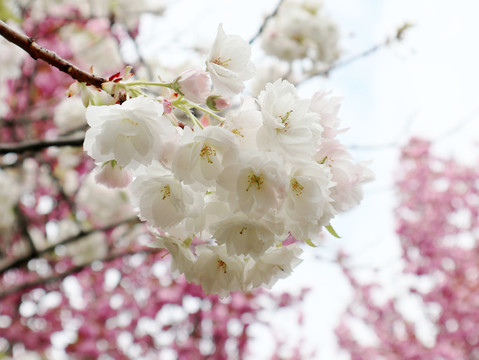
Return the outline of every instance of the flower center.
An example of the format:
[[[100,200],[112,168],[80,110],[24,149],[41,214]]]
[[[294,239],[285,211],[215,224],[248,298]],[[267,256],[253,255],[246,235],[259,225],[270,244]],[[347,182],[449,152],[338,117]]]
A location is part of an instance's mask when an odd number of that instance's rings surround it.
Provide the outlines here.
[[[223,67],[228,67],[229,64],[228,64],[232,59],[230,58],[226,60],[221,60],[221,57],[218,57],[212,61],[213,63]]]
[[[291,111],[288,111],[285,115],[281,116],[280,117],[282,121],[283,124],[285,124],[288,119],[290,115],[293,111],[294,110],[289,110]]]
[[[304,187],[298,182],[296,178],[292,178],[290,182],[291,188],[292,190],[295,194],[297,196],[301,195],[303,190],[304,190]]]
[[[290,116],[290,115],[293,111],[292,109],[285,114],[286,115],[280,116],[280,118],[284,127],[281,129],[277,129],[280,131],[288,132],[289,124],[288,120]]]
[[[232,132],[233,133],[239,136],[244,138],[244,137],[243,133],[242,135],[239,129],[233,129]]]
[[[123,118],[122,121],[124,122],[128,122],[133,125],[138,126],[139,124],[139,123],[128,118]]]
[[[227,266],[226,263],[219,258],[217,260],[217,270],[221,270],[220,269],[225,273],[223,274],[226,274],[226,270]]]
[[[163,195],[162,200],[164,200],[171,195],[171,192],[169,184],[167,185],[166,185],[160,190],[160,193],[164,194]]]
[[[262,185],[264,182],[264,178],[263,174],[262,174],[258,176],[253,172],[251,172],[248,176],[248,186],[246,190],[247,191],[249,191],[250,188],[255,185],[257,190],[260,190]]]
[[[202,158],[206,157],[208,163],[212,165],[213,161],[211,158],[212,156],[216,156],[216,150],[212,148],[209,144],[205,142],[200,152],[200,157]]]

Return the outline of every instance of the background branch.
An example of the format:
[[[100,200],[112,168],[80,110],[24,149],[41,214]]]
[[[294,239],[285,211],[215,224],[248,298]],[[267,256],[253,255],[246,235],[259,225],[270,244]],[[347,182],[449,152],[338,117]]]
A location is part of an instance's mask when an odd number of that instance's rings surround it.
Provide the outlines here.
[[[381,43],[375,45],[359,54],[353,56],[348,59],[334,63],[326,69],[317,73],[312,75],[326,76],[332,71],[337,69],[351,64],[360,59],[368,56],[390,45],[395,42],[399,42],[404,40],[404,35],[407,30],[413,26],[413,25],[409,23],[404,23],[401,27],[397,29],[396,34],[392,37],[387,38]]]
[[[75,266],[66,271],[65,272],[48,277],[42,278],[16,286],[0,292],[0,299],[1,299],[11,294],[34,287],[61,280],[70,275],[77,273],[86,268],[92,265],[95,261],[109,262],[122,257],[140,254],[154,254],[165,249],[159,248],[148,248],[143,250],[132,250],[115,254],[113,254],[102,259],[96,259],[90,262],[83,264]]]
[[[280,0],[277,5],[273,12],[265,18],[257,33],[250,39],[249,44],[251,45],[261,34],[264,30],[267,24],[272,17],[276,16],[277,13],[280,7],[284,0]]]
[[[6,144],[0,144],[0,154],[12,153],[21,153],[29,151],[36,151],[44,149],[49,147],[56,146],[60,147],[63,146],[75,146],[79,147],[83,145],[84,137],[73,137],[71,138],[59,138],[51,140],[27,141],[18,143]]]
[[[56,246],[65,245],[75,242],[84,238],[85,237],[98,232],[103,232],[111,230],[121,225],[126,224],[135,224],[140,223],[139,219],[136,217],[121,221],[117,223],[106,226],[101,228],[97,228],[87,231],[82,231],[75,235],[41,250],[37,250],[26,255],[15,259],[9,264],[3,268],[0,269],[0,275],[12,269],[22,266],[26,264],[31,260],[42,256],[55,250]]]

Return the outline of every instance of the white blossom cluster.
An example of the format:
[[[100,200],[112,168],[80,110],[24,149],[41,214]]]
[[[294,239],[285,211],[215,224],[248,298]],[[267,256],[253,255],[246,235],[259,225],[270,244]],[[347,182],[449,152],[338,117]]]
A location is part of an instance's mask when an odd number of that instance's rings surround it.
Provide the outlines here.
[[[207,71],[189,70],[181,74],[174,82],[166,84],[124,80],[103,86],[116,96],[123,90],[128,99],[120,104],[87,107],[86,115],[89,126],[83,147],[100,165],[95,179],[110,186],[128,186],[140,217],[155,229],[158,239],[154,246],[166,248],[172,257],[172,272],[184,274],[187,281],[201,285],[206,292],[226,296],[232,291],[248,291],[259,286],[272,286],[278,279],[286,277],[300,261],[301,249],[298,242],[316,243],[324,226],[334,233],[330,221],[335,215],[358,204],[362,196],[361,185],[372,177],[364,165],[353,162],[346,148],[337,141],[339,101],[320,91],[310,99],[300,98],[293,84],[281,79],[267,85],[257,98],[244,98],[240,107],[228,110],[223,118],[208,109],[223,110],[229,106],[229,97],[242,92],[245,81],[254,75],[254,67],[250,60],[250,48],[246,41],[235,35],[226,35],[221,26],[206,62]],[[171,88],[171,96],[152,97],[144,95],[140,89],[147,85]],[[172,108],[183,110],[191,120],[191,124],[179,124]],[[208,115],[212,124],[197,119],[190,108],[194,108]]]
[[[276,16],[269,21],[262,35],[262,48],[269,54],[284,60],[291,61],[298,59],[308,58],[314,61],[329,64],[335,61],[340,56],[340,51],[338,46],[339,38],[339,32],[337,26],[329,17],[322,14],[322,0],[286,0],[281,5]]]

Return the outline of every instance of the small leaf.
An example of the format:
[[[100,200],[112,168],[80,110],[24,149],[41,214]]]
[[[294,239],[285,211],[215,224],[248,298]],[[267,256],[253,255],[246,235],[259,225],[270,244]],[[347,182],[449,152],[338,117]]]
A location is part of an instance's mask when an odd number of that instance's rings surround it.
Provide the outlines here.
[[[313,247],[317,247],[318,246],[314,244],[311,239],[307,238],[309,239],[304,239],[304,240],[309,246]]]
[[[329,224],[326,226],[325,227],[331,235],[337,238],[340,238],[340,236],[339,236],[331,225],[332,224]]]

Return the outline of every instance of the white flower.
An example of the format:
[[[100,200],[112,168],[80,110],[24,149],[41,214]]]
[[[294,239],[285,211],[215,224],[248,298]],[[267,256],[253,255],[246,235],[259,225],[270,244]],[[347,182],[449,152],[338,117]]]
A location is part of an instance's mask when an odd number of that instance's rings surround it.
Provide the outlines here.
[[[339,37],[339,32],[335,23],[328,17],[321,15],[321,1],[293,1],[289,0],[284,2],[279,9],[278,14],[269,21],[262,35],[262,48],[269,54],[288,61],[292,61],[296,59],[308,58],[316,62],[327,64],[334,62],[340,56],[340,51],[338,47]]]
[[[130,187],[133,197],[133,203],[139,207],[139,215],[142,220],[146,220],[155,226],[166,230],[171,227],[176,225],[182,221],[188,216],[197,216],[203,207],[203,200],[201,194],[192,190],[189,186],[183,184],[175,178],[170,172],[158,165],[147,168],[144,173],[139,175],[133,182]]]
[[[282,227],[277,224],[263,220],[259,220],[253,219],[242,213],[238,213],[213,224],[210,227],[217,244],[225,244],[228,255],[248,255],[254,258],[261,256],[269,248],[279,243],[282,239],[277,236],[276,232],[283,233]]]
[[[319,244],[320,240],[320,234],[322,231],[324,226],[327,226],[330,220],[330,218],[323,217],[320,221],[311,221],[307,222],[301,221],[291,221],[287,223],[287,227],[291,234],[295,239],[300,240],[306,241],[313,244]]]
[[[123,188],[127,186],[131,183],[132,177],[131,172],[121,167],[120,165],[116,164],[116,161],[112,160],[97,166],[94,171],[95,175],[95,180],[100,183],[110,188]]]
[[[316,113],[320,115],[320,123],[323,128],[322,137],[330,139],[334,138],[337,134],[342,132],[338,129],[340,124],[340,120],[337,115],[340,107],[340,103],[341,99],[337,97],[329,97],[331,91],[317,91],[313,96],[311,100],[310,109],[311,112]]]
[[[86,113],[86,109],[82,102],[81,97],[69,97],[62,100],[54,110],[54,121],[59,130],[63,132],[67,132],[72,130],[79,129],[83,126],[87,125],[85,114]]]
[[[253,77],[255,72],[253,63],[250,61],[251,49],[248,43],[243,39],[236,35],[226,35],[221,24],[218,27],[217,36],[211,49],[207,60],[206,65],[211,77],[212,82],[219,92],[228,95],[233,95],[241,92],[244,88],[244,81]]]
[[[286,193],[287,184],[286,182],[287,176],[282,159],[272,154],[263,154],[254,151],[252,152],[243,152],[243,156],[225,168],[218,178],[217,184],[227,192],[217,188],[218,195],[229,200],[231,204],[236,204],[237,208],[247,214],[262,216],[272,210],[278,210],[281,206]]]
[[[257,148],[256,139],[258,130],[262,125],[262,116],[260,111],[258,111],[253,98],[243,98],[241,108],[236,111],[229,111],[226,116],[226,120],[224,123],[224,128],[236,135],[236,138],[242,148],[251,150]]]
[[[176,276],[182,273],[187,276],[187,281],[191,281],[188,276],[191,272],[193,264],[196,259],[189,247],[188,241],[180,241],[179,239],[168,236],[158,235],[157,240],[150,246],[162,248],[166,248],[172,257],[171,262],[171,270],[173,275]]]
[[[176,176],[187,184],[191,184],[197,182],[206,186],[213,186],[218,175],[223,169],[223,158],[227,153],[235,159],[236,147],[236,139],[234,134],[222,128],[214,126],[209,126],[202,130],[197,128],[194,132],[189,128],[185,128],[179,149],[177,150],[172,167]]]
[[[313,242],[317,242],[323,226],[328,225],[330,221],[336,213],[334,206],[334,201],[330,193],[336,184],[331,180],[332,176],[327,166],[313,162],[300,162],[298,161],[290,175],[289,187],[283,208],[285,221],[285,225],[290,232],[296,239],[309,240]]]
[[[295,267],[303,261],[299,257],[302,252],[301,248],[296,243],[287,246],[273,247],[266,251],[266,253],[255,261],[251,261],[247,263],[245,285],[245,289],[250,289],[262,286],[270,288],[280,279],[289,276]]]
[[[333,213],[332,204],[333,200],[330,196],[330,189],[336,185],[331,179],[332,175],[327,166],[312,162],[298,162],[290,175],[289,186],[283,209],[288,218],[301,222],[317,221],[324,216],[328,216],[328,221]]]
[[[227,297],[231,291],[237,291],[242,289],[244,277],[244,264],[237,256],[229,256],[224,245],[198,245],[196,248],[197,259],[193,266],[191,277],[195,283],[201,285],[206,294],[216,293],[221,297]]]
[[[291,156],[310,156],[320,142],[321,126],[319,123],[319,116],[313,113],[309,113],[310,100],[298,98],[294,85],[285,80],[280,80],[267,84],[265,90],[260,93],[258,100],[260,104],[264,122],[264,126],[259,129],[257,137],[257,141],[259,149],[275,151],[287,154]]]
[[[123,167],[130,166],[134,168],[141,164],[147,165],[161,156],[162,146],[166,138],[173,136],[177,133],[174,127],[167,118],[161,116],[163,112],[163,106],[158,102],[143,96],[125,101],[122,105],[100,106],[89,106],[86,113],[88,123],[91,127],[86,134],[84,144],[84,150],[98,162],[103,162],[114,160]]]
[[[351,154],[347,150],[345,146],[334,139],[324,142],[315,156],[316,160],[330,167],[332,175],[332,179],[336,184],[331,190],[331,196],[334,200],[333,206],[339,212],[343,212],[359,204],[363,196],[362,185],[374,179],[374,174],[366,167],[364,163],[357,163],[353,162]]]

